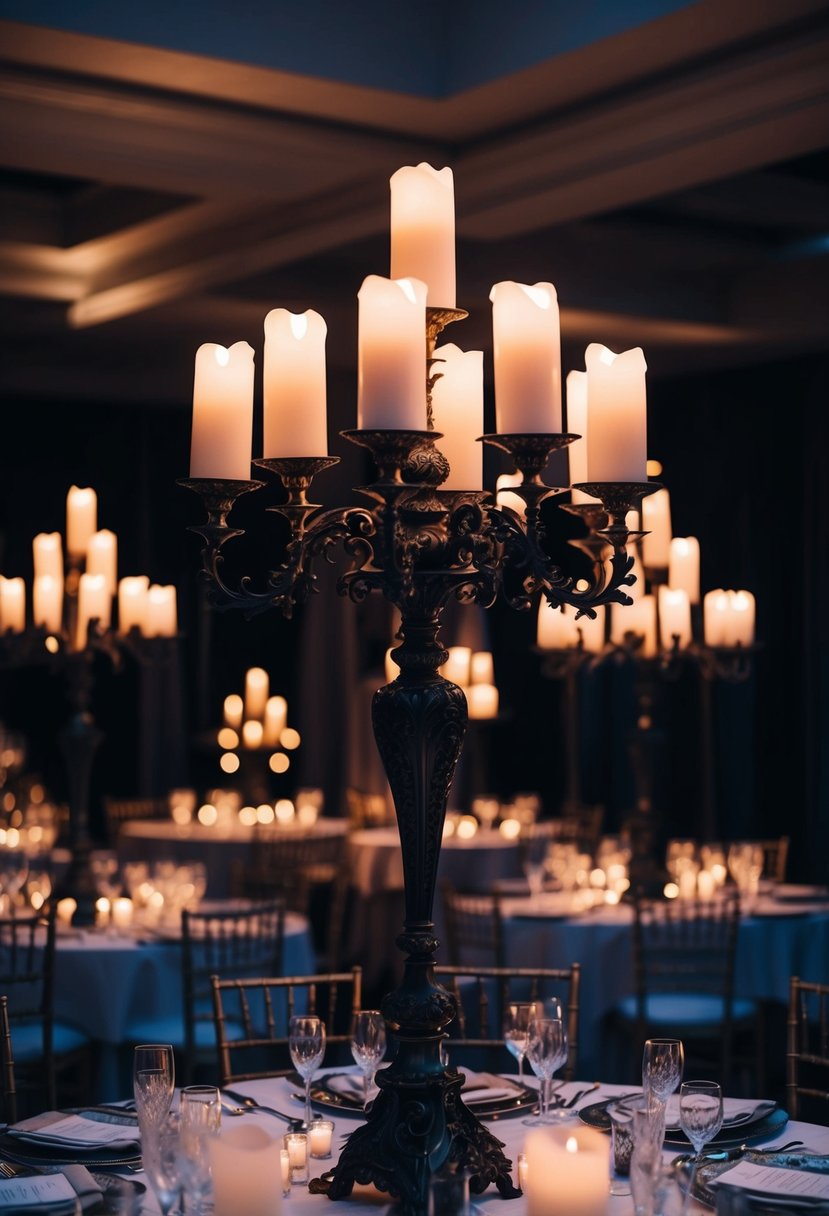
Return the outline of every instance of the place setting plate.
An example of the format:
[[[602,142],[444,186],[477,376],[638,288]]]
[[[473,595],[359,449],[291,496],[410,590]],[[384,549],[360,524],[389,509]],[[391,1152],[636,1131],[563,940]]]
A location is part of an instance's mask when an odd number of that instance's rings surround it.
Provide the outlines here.
[[[463,1089],[462,1096],[465,1104],[477,1117],[495,1120],[532,1109],[538,1104],[538,1092],[533,1088],[522,1085],[508,1078],[493,1078],[493,1085],[480,1088]],[[363,1116],[365,1112],[361,1091],[361,1080],[359,1075],[344,1071],[329,1074],[313,1083],[310,1090],[311,1103],[316,1106],[355,1116]],[[289,1074],[289,1080],[302,1085],[299,1074]]]
[[[799,1171],[804,1170],[829,1175],[829,1157],[804,1151],[776,1152],[772,1149],[766,1150],[753,1150],[748,1147],[739,1159],[757,1165]],[[703,1151],[703,1159],[697,1168],[691,1188],[691,1197],[713,1210],[716,1206],[716,1183],[719,1178],[736,1165],[736,1160],[705,1160],[706,1156],[716,1150],[716,1142],[711,1142]],[[766,1196],[757,1192],[747,1191],[756,1205],[756,1211],[780,1212],[787,1210],[792,1201],[783,1201],[778,1197]],[[691,1179],[693,1154],[684,1154],[674,1160],[683,1192],[687,1192]],[[805,1212],[824,1213],[829,1211],[829,1203],[822,1201],[811,1202],[804,1200],[795,1210]]]
[[[779,1134],[788,1122],[789,1115],[782,1107],[765,1105],[759,1107],[755,1115],[731,1125],[725,1125],[721,1130],[707,1145],[707,1151],[739,1147],[743,1144],[772,1137]],[[607,1107],[618,1101],[635,1098],[640,1090],[604,1100],[578,1110],[579,1118],[589,1126],[610,1133],[610,1118]],[[666,1128],[665,1145],[690,1149],[690,1142],[680,1128]]]

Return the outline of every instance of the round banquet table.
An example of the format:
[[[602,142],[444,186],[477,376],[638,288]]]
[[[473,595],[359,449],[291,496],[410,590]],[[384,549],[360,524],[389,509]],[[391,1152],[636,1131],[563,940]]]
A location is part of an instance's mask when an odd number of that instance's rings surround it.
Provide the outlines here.
[[[145,861],[151,863],[171,859],[179,864],[202,862],[206,865],[208,878],[207,898],[223,898],[229,895],[228,884],[232,863],[248,863],[253,859],[256,845],[269,839],[292,838],[308,836],[314,839],[345,835],[348,821],[344,818],[321,817],[312,828],[306,830],[261,826],[249,827],[237,822],[230,829],[217,826],[208,827],[197,822],[182,826],[170,820],[135,820],[126,822],[120,830],[117,842],[118,862]]]
[[[606,906],[574,918],[552,910],[561,906],[557,896],[547,901],[545,896],[536,906],[528,899],[504,899],[502,903],[505,958],[511,967],[563,967],[578,961],[582,967],[580,1001],[580,1070],[589,1075],[609,1075],[608,1061],[601,1057],[603,1019],[619,1001],[633,992],[632,945],[633,909],[628,905]],[[734,997],[787,1004],[790,978],[794,974],[811,981],[824,981],[829,953],[829,905],[776,905],[771,900],[758,903],[756,914],[742,917],[738,935]]]
[[[104,1101],[118,1094],[117,1048],[127,1042],[127,1028],[136,1021],[168,1017],[181,1010],[183,995],[181,940],[110,935],[99,931],[73,930],[57,934],[54,985],[55,1018],[77,1027],[100,1044],[98,1091]],[[282,963],[282,975],[312,974],[316,966],[309,922],[298,913],[287,912]]]
[[[403,955],[394,947],[394,939],[403,925],[403,864],[398,827],[354,830],[348,837],[351,883],[357,894],[350,930],[350,951],[366,968],[368,984],[374,983],[384,971],[392,978],[401,974]],[[467,841],[453,836],[443,840],[440,856],[434,911],[437,938],[446,942],[440,894],[440,882],[448,882],[461,891],[488,892],[497,880],[518,878],[522,874],[518,841],[505,839],[497,831],[483,830]]]
[[[379,1216],[389,1212],[390,1198],[368,1188],[357,1187],[351,1197],[332,1206],[326,1196],[311,1195],[305,1185],[294,1185],[285,1208],[302,1216],[333,1216],[340,1211],[343,1216]],[[240,1084],[234,1087],[249,1094],[258,1101],[284,1111],[301,1109],[291,1096],[297,1088],[282,1077]],[[829,1127],[791,1120],[776,1137],[763,1142],[762,1147],[800,1139],[812,1152],[829,1153]],[[527,1200],[522,1196],[505,1203],[492,1187],[481,1196],[475,1197],[471,1212],[472,1216],[528,1216]],[[514,1165],[518,1153],[523,1151],[528,1130],[519,1116],[485,1124],[504,1144],[504,1152]],[[335,1121],[333,1160],[311,1162],[313,1176],[334,1165],[342,1142],[341,1137],[358,1125],[358,1118],[327,1113]],[[606,1216],[632,1216],[633,1205],[630,1195],[609,1197]],[[576,1109],[627,1091],[623,1086],[604,1085],[577,1104]],[[252,1114],[244,1117],[280,1139],[284,1125],[270,1116]],[[685,1210],[688,1216],[712,1216],[711,1211],[692,1199]],[[148,1216],[156,1216],[159,1210],[154,1200],[148,1196],[143,1211]],[[666,1147],[662,1156],[666,1162],[672,1161],[682,1149]],[[572,1091],[583,1088],[587,1082],[572,1082]],[[225,1119],[224,1127],[235,1125],[235,1120]],[[576,1121],[563,1126],[580,1126]]]

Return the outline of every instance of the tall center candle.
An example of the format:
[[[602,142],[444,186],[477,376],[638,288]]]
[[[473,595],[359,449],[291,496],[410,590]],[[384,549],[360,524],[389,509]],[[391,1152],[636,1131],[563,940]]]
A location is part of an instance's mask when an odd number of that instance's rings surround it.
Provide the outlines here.
[[[268,312],[264,324],[265,334],[263,379],[264,391],[264,453],[265,458],[322,456],[327,455],[325,344],[327,329],[323,316],[312,310],[295,315],[282,307]]]
[[[496,430],[500,433],[557,433],[561,431],[561,367],[559,310],[554,285],[544,282],[528,285],[506,281],[495,284],[491,290],[496,404]]]
[[[426,283],[416,279],[391,280],[372,275],[365,279],[359,291],[358,378],[358,427],[367,430],[426,430]]]
[[[598,343],[592,343],[586,348],[585,359],[587,371],[587,406],[589,417],[587,462],[591,482],[628,482],[641,483],[646,481],[647,429],[645,378],[646,365],[642,349],[636,348],[617,354]]]
[[[391,279],[416,278],[426,283],[428,306],[454,309],[456,300],[454,180],[451,168],[436,170],[425,162],[417,166],[403,166],[390,179],[391,201],[391,262],[390,275]]]
[[[483,351],[463,351],[451,342],[436,349],[435,356],[438,361],[432,368],[440,374],[433,388],[432,399],[436,431],[443,432],[443,437],[438,443],[439,450],[446,456],[450,466],[449,474],[441,488],[445,490],[482,490],[483,446],[475,440],[483,432]]]
[[[85,554],[89,540],[97,528],[97,496],[95,490],[87,487],[73,486],[68,490],[66,510],[66,531],[67,549],[70,554],[77,557]]]
[[[210,478],[236,480],[250,480],[253,406],[254,350],[245,342],[237,342],[229,348],[210,343],[204,344],[197,350],[195,363],[190,478]]]

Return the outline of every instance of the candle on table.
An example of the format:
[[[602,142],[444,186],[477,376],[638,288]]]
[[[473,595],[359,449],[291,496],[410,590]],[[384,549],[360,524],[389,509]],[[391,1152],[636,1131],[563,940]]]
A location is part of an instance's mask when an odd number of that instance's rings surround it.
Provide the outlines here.
[[[668,650],[673,649],[676,637],[680,649],[686,648],[692,642],[691,611],[687,592],[683,589],[674,589],[660,584],[658,591],[660,639],[662,648]]]
[[[278,746],[281,734],[287,723],[287,702],[284,697],[277,695],[267,698],[264,714],[264,728],[263,739],[267,746]]]
[[[469,683],[472,648],[460,646],[448,647],[448,658],[445,664],[439,668],[440,674],[447,680],[465,688]]]
[[[86,553],[87,545],[97,526],[97,495],[93,488],[73,486],[68,490],[66,510],[66,528],[67,550],[73,557],[80,557]]]
[[[211,478],[249,481],[250,474],[253,408],[254,350],[245,342],[238,342],[228,348],[212,343],[203,344],[196,352],[194,383],[190,473],[191,478]]]
[[[359,429],[426,430],[426,380],[425,376],[426,344],[425,314],[427,287],[423,281],[412,278],[392,280],[372,275],[365,279],[359,291],[358,348],[358,425]]]
[[[244,710],[244,704],[242,698],[237,694],[231,694],[224,698],[223,706],[224,720],[227,725],[237,730],[241,728]]]
[[[262,1126],[254,1123],[235,1123],[227,1128],[223,1127],[219,1135],[209,1137],[209,1146],[214,1196],[214,1216],[279,1216],[282,1211],[282,1181],[281,1158],[277,1143]]]
[[[291,1190],[291,1177],[290,1156],[287,1150],[283,1148],[280,1151],[280,1162],[282,1182],[282,1190],[283,1196],[289,1195]]]
[[[308,1150],[311,1157],[324,1159],[331,1157],[334,1126],[333,1120],[315,1119],[310,1123],[308,1134]]]
[[[482,486],[483,453],[481,444],[475,440],[483,432],[483,351],[463,351],[451,342],[436,349],[435,358],[440,361],[433,368],[439,375],[432,392],[435,429],[444,435],[437,445],[449,462],[449,474],[441,488],[447,490],[480,490]]]
[[[669,567],[671,532],[671,515],[669,491],[664,487],[642,499],[642,526],[647,532],[643,539],[643,556],[644,564],[647,569],[664,569]]]
[[[586,348],[588,432],[587,463],[591,482],[628,482],[641,483],[646,481],[647,422],[645,376],[647,367],[641,347],[616,354],[598,343],[592,343]]]
[[[692,537],[675,537],[670,541],[668,586],[674,589],[684,589],[687,593],[690,604],[698,604],[700,597],[700,550],[698,538]]]
[[[119,930],[124,930],[131,927],[133,915],[133,908],[132,899],[125,897],[118,897],[112,902],[111,909],[111,920],[113,927]]]
[[[35,577],[33,581],[33,622],[36,627],[42,627],[51,633],[56,633],[60,632],[62,625],[63,591],[63,577],[59,579],[47,574],[43,574]]]
[[[567,414],[566,427],[567,431],[582,436],[567,447],[569,467],[569,481],[571,485],[588,482],[588,441],[587,372],[573,370],[566,376],[566,406]],[[580,490],[572,489],[571,494],[571,501],[575,504],[597,503],[600,501]]]
[[[327,329],[324,319],[312,309],[295,315],[282,307],[267,313],[264,324],[265,334],[263,380],[264,396],[264,454],[265,458],[321,456],[327,455],[325,340]]]
[[[517,1185],[522,1191],[526,1189],[527,1175],[528,1175],[526,1154],[520,1152],[517,1156]]]
[[[56,913],[58,921],[64,925],[71,925],[72,919],[77,908],[77,904],[75,899],[71,897],[67,897],[58,901],[56,908]]]
[[[103,631],[109,628],[111,616],[111,598],[108,592],[106,577],[100,574],[89,574],[85,573],[80,576],[78,597],[77,628],[75,643],[78,649],[83,649],[87,646],[89,624],[96,619],[100,627]]]
[[[712,899],[716,890],[716,882],[712,873],[706,870],[701,870],[697,876],[697,892],[700,899],[706,901]]]
[[[250,720],[263,720],[269,693],[269,677],[267,672],[260,667],[253,667],[247,670],[245,678],[245,696],[244,700],[245,712],[245,717]]]
[[[177,630],[177,612],[176,589],[174,585],[153,585],[148,588],[147,598],[146,635],[152,637],[174,637]]]
[[[561,431],[561,368],[559,312],[555,287],[550,283],[542,282],[530,285],[503,280],[491,289],[496,407],[496,430],[501,433],[557,433]]]
[[[288,1150],[291,1172],[292,1183],[303,1183],[307,1181],[308,1175],[308,1138],[305,1133],[295,1132],[290,1132],[283,1137],[283,1147]]]
[[[454,308],[456,301],[454,180],[451,168],[434,169],[430,164],[422,163],[417,166],[405,166],[396,171],[390,179],[391,203],[391,256],[390,275],[391,279],[416,278],[425,282],[428,291],[427,302],[430,307]]]
[[[264,735],[264,730],[262,722],[255,720],[248,720],[243,723],[242,730],[242,740],[244,748],[255,749],[262,746]]]
[[[105,578],[109,595],[114,596],[116,592],[117,580],[117,539],[115,534],[107,528],[93,533],[88,542],[86,552],[86,572],[90,574],[100,574]]]
[[[490,683],[473,684],[466,688],[466,693],[468,705],[468,714],[470,719],[488,719],[497,717],[499,702],[498,688]]]
[[[487,651],[472,652],[470,666],[470,683],[475,684],[494,684],[494,665],[492,653]]]
[[[609,1139],[592,1128],[535,1128],[527,1135],[525,1149],[527,1172],[524,1186],[528,1216],[605,1216],[608,1209]]]
[[[126,635],[134,627],[142,634],[147,633],[149,578],[143,575],[123,577],[118,584],[118,606],[119,632]]]
[[[57,532],[50,533],[40,533],[33,538],[33,552],[34,574],[35,578],[47,576],[62,582],[64,575],[64,569],[61,534]]]

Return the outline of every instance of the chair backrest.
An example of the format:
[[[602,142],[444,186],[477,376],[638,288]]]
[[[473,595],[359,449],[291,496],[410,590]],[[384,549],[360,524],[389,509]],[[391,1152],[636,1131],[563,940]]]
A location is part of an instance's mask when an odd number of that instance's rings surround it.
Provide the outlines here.
[[[282,898],[289,909],[308,915],[311,895],[315,887],[332,883],[335,879],[344,854],[343,837],[333,834],[316,834],[304,832],[296,835],[284,831],[258,834],[253,845],[254,859],[251,863],[233,868],[231,886],[233,894],[255,898]]]
[[[829,1114],[829,1077],[825,1070],[829,1070],[829,984],[802,981],[797,977],[791,977],[789,999],[787,1057],[787,1093],[790,1118],[798,1118],[801,1098],[816,1099],[821,1105],[820,1121],[825,1123]],[[822,1080],[822,1088],[815,1088],[815,1081]]]
[[[296,1013],[320,1016],[326,1025],[326,1045],[342,1046],[350,1042],[353,1015],[362,1007],[362,969],[357,966],[348,971],[290,977],[239,979],[212,976],[213,1010],[220,1063],[220,1085],[225,1086],[234,1082],[278,1075],[291,1067],[288,1045],[288,1030],[291,1017]]]
[[[395,822],[394,813],[385,794],[374,794],[365,792],[354,787],[348,787],[345,792],[347,815],[350,829],[359,829],[384,826]]]
[[[166,797],[160,798],[130,799],[117,799],[106,796],[103,801],[109,843],[115,845],[121,827],[125,822],[141,819],[167,819],[170,815],[169,801]]]
[[[40,1028],[42,1044],[42,1060],[38,1062],[39,1080],[45,1076],[48,1100],[53,1107],[55,1100],[55,1073],[53,1051],[53,988],[55,937],[55,904],[51,901],[41,912],[0,919],[0,992],[5,993],[10,1026],[36,1026]]]
[[[779,883],[784,882],[786,877],[787,863],[790,839],[787,835],[776,839],[761,840],[757,842],[763,850],[763,877]]]
[[[198,1022],[213,1023],[212,976],[218,972],[230,977],[247,978],[264,974],[274,975],[280,971],[284,941],[284,903],[281,899],[256,902],[232,911],[225,908],[211,910],[208,905],[196,912],[185,910],[182,914],[182,971],[184,990],[185,1051],[185,1073],[190,1077],[195,1058]]]
[[[450,1051],[454,1057],[456,1046],[462,1053],[472,1049],[506,1049],[504,1041],[505,1014],[510,1003],[538,1001],[557,996],[565,1012],[568,1038],[568,1056],[563,1075],[568,1081],[576,1075],[579,1037],[580,965],[574,962],[569,968],[559,969],[441,966],[435,968],[435,975],[454,993],[458,1007],[457,1016],[450,1029]]]
[[[467,894],[458,892],[451,884],[443,882],[440,887],[446,932],[448,961],[453,966],[491,966],[500,967],[504,965],[503,936],[500,896],[494,892],[487,894]]]
[[[2,1074],[0,1081],[3,1101],[0,1116],[4,1122],[11,1125],[17,1122],[17,1102],[16,1085],[7,996],[0,997],[0,1070]]]

